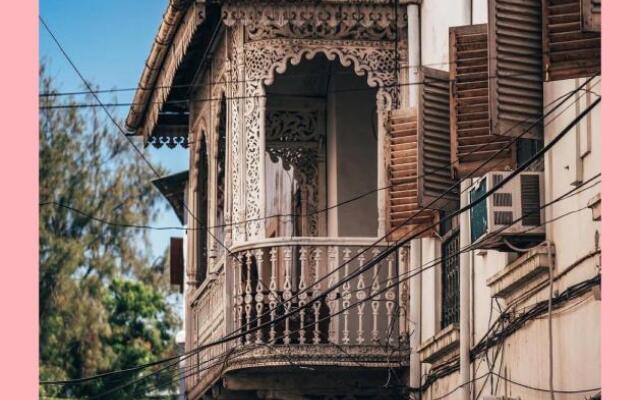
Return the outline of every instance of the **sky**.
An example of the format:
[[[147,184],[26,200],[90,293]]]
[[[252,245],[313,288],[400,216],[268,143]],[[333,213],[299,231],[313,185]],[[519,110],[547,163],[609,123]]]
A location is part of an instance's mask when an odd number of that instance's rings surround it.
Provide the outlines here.
[[[84,77],[101,89],[132,88],[136,87],[167,4],[168,0],[40,0],[40,14]],[[40,25],[39,40],[39,52],[41,60],[45,61],[49,72],[54,78],[59,91],[77,91],[86,89],[47,32]],[[160,164],[170,172],[179,172],[188,169],[188,152],[180,147],[158,150],[149,145],[151,161]],[[182,236],[182,232],[177,230],[170,231],[151,231],[152,251],[155,257],[162,255],[168,245],[170,236]],[[180,226],[179,222],[172,210],[162,207],[162,212],[155,224],[159,226]],[[117,101],[127,103],[131,102],[134,91],[103,94],[101,100],[107,102]],[[117,116],[121,119],[125,118],[129,107],[117,107]]]

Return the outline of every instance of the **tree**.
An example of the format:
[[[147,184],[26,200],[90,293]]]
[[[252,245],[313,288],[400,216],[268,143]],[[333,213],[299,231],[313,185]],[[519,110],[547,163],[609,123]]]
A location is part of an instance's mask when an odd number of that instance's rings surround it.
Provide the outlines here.
[[[73,100],[63,101],[57,96],[41,97],[40,124],[40,280],[39,284],[40,296],[40,379],[45,380],[78,378],[148,362],[174,354],[176,350],[173,339],[179,321],[167,298],[170,293],[163,261],[152,263],[147,231],[104,224],[91,219],[87,215],[127,224],[146,224],[155,219],[161,195],[152,188],[151,181],[156,177],[117,129],[94,108],[82,109],[76,106]],[[101,379],[78,385],[41,387],[41,394],[81,398],[102,392],[115,383]],[[105,398],[138,398],[143,388],[139,384]],[[54,84],[42,66],[40,88],[42,92],[55,93]],[[117,376],[119,383],[134,379],[139,373]],[[67,207],[83,211],[78,213]]]

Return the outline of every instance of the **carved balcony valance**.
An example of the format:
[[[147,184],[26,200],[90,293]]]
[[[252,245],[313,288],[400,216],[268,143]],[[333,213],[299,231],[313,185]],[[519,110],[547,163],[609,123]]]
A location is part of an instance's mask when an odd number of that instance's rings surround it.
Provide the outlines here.
[[[223,5],[223,21],[228,26],[241,25],[245,26],[249,41],[284,37],[295,38],[321,38],[359,40],[396,40],[396,28],[404,28],[407,24],[406,12],[402,8],[398,8],[387,2],[370,2],[357,4],[349,3],[306,3],[301,4],[289,3],[276,4],[264,2],[235,2]]]

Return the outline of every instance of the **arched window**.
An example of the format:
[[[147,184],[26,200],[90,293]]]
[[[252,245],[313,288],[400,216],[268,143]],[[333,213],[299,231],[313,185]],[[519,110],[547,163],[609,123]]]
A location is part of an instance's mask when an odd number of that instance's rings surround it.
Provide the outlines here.
[[[196,230],[197,234],[196,247],[196,279],[198,287],[205,279],[207,272],[207,263],[209,254],[208,243],[208,209],[209,205],[208,188],[208,164],[206,144],[205,133],[201,131],[201,137],[198,150],[197,169],[196,198],[197,222],[198,231]]]
[[[227,121],[226,114],[226,99],[223,94],[221,101],[219,114],[218,135],[216,145],[216,196],[215,219],[215,230],[214,228],[216,255],[217,259],[225,254],[223,245],[225,238],[224,220],[225,190],[226,164],[226,125]]]

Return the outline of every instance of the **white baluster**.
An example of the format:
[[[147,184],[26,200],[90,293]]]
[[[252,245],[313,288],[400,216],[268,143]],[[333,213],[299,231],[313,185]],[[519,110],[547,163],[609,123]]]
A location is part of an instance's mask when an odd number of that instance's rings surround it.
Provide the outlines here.
[[[306,305],[306,300],[308,296],[306,292],[306,281],[305,277],[307,268],[307,255],[308,251],[306,247],[302,246],[300,250],[300,257],[301,269],[299,282],[298,287],[298,302],[300,323],[298,332],[299,340],[300,345],[305,343],[305,314],[306,308],[301,308]]]
[[[393,317],[396,295],[395,291],[393,287],[395,271],[394,270],[394,266],[393,255],[387,256],[387,266],[388,270],[385,297],[386,301],[387,321],[387,339],[388,343],[392,343],[394,341],[392,336],[393,328]]]
[[[320,264],[321,260],[322,248],[318,247],[314,250],[314,274],[313,279],[314,283],[312,295],[315,299],[320,295],[321,291],[321,286],[318,280],[320,276]],[[320,309],[322,304],[320,300],[315,300],[313,305],[314,315],[314,320],[313,343],[318,345],[320,342],[320,329],[319,325],[320,313]]]
[[[345,277],[346,281],[342,285],[343,292],[342,293],[342,300],[344,321],[342,343],[348,344],[350,339],[349,336],[349,310],[351,295],[350,291],[351,287],[350,279],[346,278],[349,274],[350,255],[352,250],[346,247],[343,251],[343,256],[345,272]]]
[[[359,302],[357,306],[358,312],[358,328],[356,342],[361,345],[364,341],[363,333],[364,335],[363,322],[364,311],[366,303],[363,300],[366,298],[364,274],[359,272],[358,276],[356,298]],[[358,258],[359,269],[362,269],[365,261],[364,248],[358,251],[361,253]]]
[[[278,247],[272,247],[270,251],[271,273],[271,277],[269,287],[269,293],[268,297],[269,299],[270,321],[271,321],[269,333],[269,340],[271,344],[275,343],[276,332],[275,328],[276,308],[278,300],[276,295],[277,287],[277,277],[278,255]]]
[[[285,274],[285,280],[284,285],[283,298],[285,301],[285,313],[287,314],[290,312],[292,303],[291,304],[292,292],[291,290],[292,286],[291,267],[292,255],[292,251],[291,247],[285,247],[284,252]],[[291,339],[290,336],[290,318],[288,315],[285,319],[285,325],[283,342],[286,344],[290,344]]]
[[[409,296],[408,279],[401,283],[399,298],[400,302],[399,329],[400,340],[408,341],[408,328],[407,330],[408,322],[407,318],[408,312]],[[405,246],[400,249],[399,265],[398,270],[402,273],[405,269],[406,265],[408,265],[408,250]]]
[[[252,299],[253,301],[251,282],[251,252],[247,251],[245,254],[246,274],[245,294],[244,299],[246,317],[247,325],[246,329],[248,330],[251,328],[250,321],[252,320],[251,316],[252,310]],[[251,334],[247,333],[245,337],[247,343],[251,343]]]
[[[376,263],[374,266],[374,274],[372,286],[370,295],[373,295],[371,304],[372,308],[372,341],[375,342],[379,340],[379,333],[378,322],[379,308],[380,304],[379,299],[381,298],[380,294],[374,295],[374,294],[379,292],[380,288],[379,275],[380,263]],[[378,256],[380,252],[379,248],[374,248],[372,254],[374,258]]]
[[[256,264],[257,266],[258,281],[256,285],[256,292],[255,296],[256,308],[256,326],[260,326],[262,323],[262,314],[264,305],[263,302],[265,301],[263,280],[263,253],[264,255],[262,248],[255,251]],[[262,329],[259,329],[255,335],[255,342],[259,344],[263,343],[262,336]]]
[[[340,315],[336,314],[339,306],[338,302],[339,288],[331,290],[331,291],[326,298],[327,305],[332,316],[330,319],[329,330],[329,339],[331,343],[339,343],[339,329]],[[328,260],[328,270],[330,271],[328,287],[333,287],[338,281],[339,275],[339,271],[336,271],[338,263],[339,255],[338,248],[334,246],[328,248],[327,254]]]
[[[244,289],[242,283],[242,270],[243,266],[242,262],[238,260],[238,257],[242,257],[237,255],[235,263],[234,274],[237,274],[237,279],[236,281],[238,285],[236,292],[237,293],[235,301],[236,305],[236,311],[238,318],[238,324],[237,328],[241,331],[246,329],[246,327],[243,327],[244,305]],[[237,338],[238,344],[242,344],[242,337]]]

